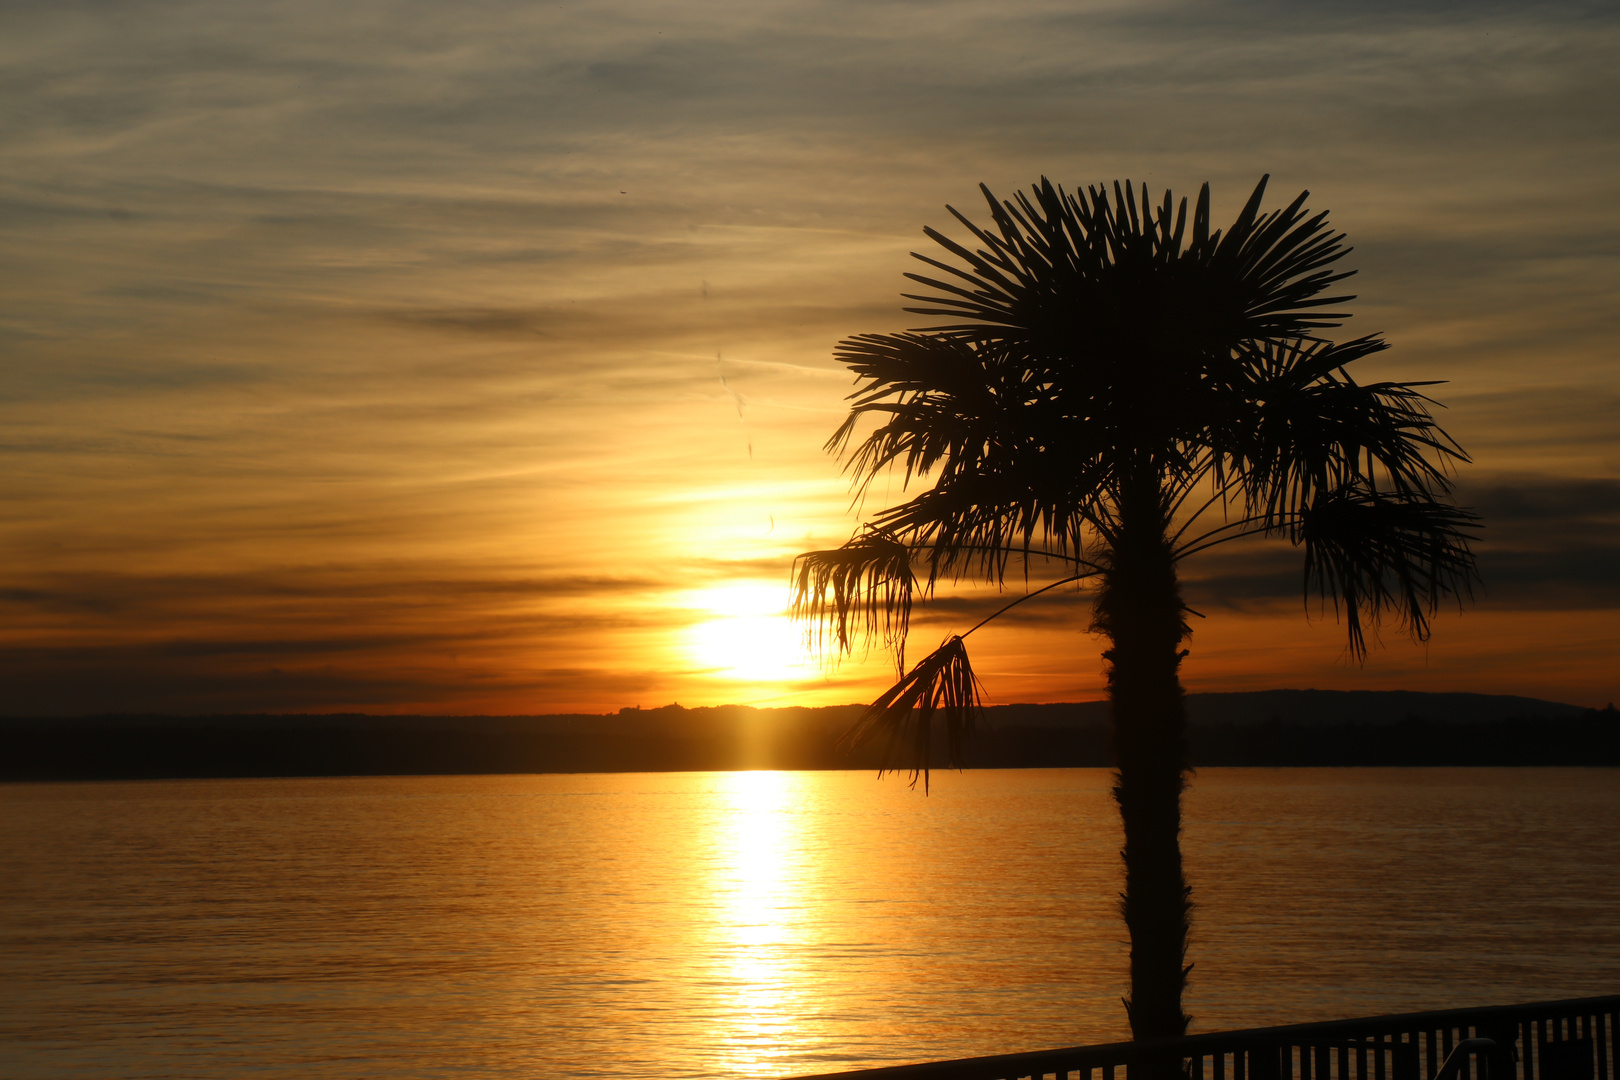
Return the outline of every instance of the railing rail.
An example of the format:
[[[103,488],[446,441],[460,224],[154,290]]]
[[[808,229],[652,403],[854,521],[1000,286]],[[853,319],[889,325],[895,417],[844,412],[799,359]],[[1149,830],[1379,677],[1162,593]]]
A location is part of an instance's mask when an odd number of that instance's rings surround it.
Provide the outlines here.
[[[1616,1046],[1620,1031],[1620,995],[1415,1013],[1200,1034],[1156,1042],[1126,1042],[867,1069],[797,1078],[804,1080],[1134,1080],[1144,1060],[1179,1059],[1189,1080],[1616,1080]]]

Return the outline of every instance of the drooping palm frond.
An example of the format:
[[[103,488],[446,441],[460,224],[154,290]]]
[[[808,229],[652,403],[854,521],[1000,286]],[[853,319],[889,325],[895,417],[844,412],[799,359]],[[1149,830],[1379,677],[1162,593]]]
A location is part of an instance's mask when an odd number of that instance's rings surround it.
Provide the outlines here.
[[[829,450],[848,447],[859,420],[873,418],[877,426],[848,454],[847,467],[861,487],[891,467],[907,482],[928,474],[932,487],[907,503],[884,510],[874,523],[916,548],[927,547],[930,582],[945,574],[974,573],[989,581],[1000,581],[1010,555],[1039,548],[1064,556],[1080,553],[1082,526],[1098,514],[1098,497],[1115,462],[1096,439],[1096,427],[1074,421],[1049,380],[1038,379],[1027,362],[994,347],[981,347],[939,335],[861,335],[841,343],[837,354],[865,385],[853,395],[852,412],[829,443]]]
[[[962,636],[953,636],[919,662],[893,686],[869,706],[854,726],[843,737],[841,744],[850,750],[880,735],[888,735],[880,772],[908,770],[913,788],[920,776],[928,792],[935,718],[942,722],[947,767],[961,768],[965,741],[974,731],[982,706],[978,681],[973,672]]]
[[[838,343],[834,358],[848,366],[864,386],[848,397],[854,402],[849,415],[825,445],[828,452],[844,451],[862,419],[878,419],[879,427],[849,454],[845,469],[863,481],[888,468],[901,466],[903,483],[927,473],[941,462],[960,455],[968,445],[997,433],[997,422],[1031,404],[1029,396],[1001,383],[1009,368],[990,350],[949,338],[905,333],[889,335],[863,334]]]
[[[1429,620],[1445,597],[1470,598],[1479,573],[1470,547],[1471,533],[1479,528],[1478,515],[1418,492],[1379,492],[1363,484],[1351,483],[1336,491],[1323,493],[1298,519],[1298,541],[1305,548],[1304,585],[1334,607],[1346,619],[1351,653],[1359,658],[1367,653],[1363,620],[1376,627],[1385,611],[1393,613],[1401,626],[1415,641],[1429,638]]]
[[[1261,523],[1268,534],[1282,533],[1299,542],[1293,526],[1320,495],[1357,482],[1401,493],[1443,495],[1449,490],[1448,469],[1470,458],[1436,422],[1428,408],[1434,402],[1418,389],[1432,383],[1357,383],[1346,370],[1348,364],[1387,347],[1376,335],[1340,344],[1299,340],[1265,344],[1249,353],[1241,378],[1227,385],[1210,387],[1205,405],[1207,421],[1200,445],[1188,444],[1188,453],[1201,455],[1203,468],[1219,489],[1239,501],[1244,518]]]
[[[1084,551],[1082,526],[1094,516],[1094,500],[1071,503],[1048,500],[1038,491],[1010,491],[990,478],[972,477],[942,482],[906,503],[880,512],[876,518],[884,528],[911,535],[925,556],[930,589],[940,578],[975,577],[996,585],[1005,579],[1009,563],[1019,555],[1027,568],[1030,559],[1047,558],[1082,567],[1095,565],[1078,553]],[[1038,547],[1037,536],[1046,542]]]
[[[877,637],[896,652],[896,663],[903,671],[903,651],[916,583],[909,549],[890,534],[869,527],[838,548],[803,553],[794,560],[792,615],[806,623],[812,644],[821,646],[829,629],[840,653],[852,652],[856,639]]]

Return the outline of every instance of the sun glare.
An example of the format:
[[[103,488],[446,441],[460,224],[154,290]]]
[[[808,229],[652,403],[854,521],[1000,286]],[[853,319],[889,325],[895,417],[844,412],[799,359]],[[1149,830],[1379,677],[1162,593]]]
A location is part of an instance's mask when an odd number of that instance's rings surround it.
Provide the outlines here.
[[[692,660],[710,673],[723,678],[749,682],[785,682],[814,676],[815,663],[805,654],[802,631],[787,617],[788,598],[786,588],[760,583],[745,583],[725,586],[693,593],[689,605],[707,616],[689,627],[687,644]]]

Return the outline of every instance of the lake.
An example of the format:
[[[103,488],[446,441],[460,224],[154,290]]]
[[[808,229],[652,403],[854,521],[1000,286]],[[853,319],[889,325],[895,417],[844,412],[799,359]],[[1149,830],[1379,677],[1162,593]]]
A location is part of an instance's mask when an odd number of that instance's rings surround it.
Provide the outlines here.
[[[0,1073],[10,1078],[309,1077],[764,1077],[1114,1040],[1124,1036],[1125,949],[1117,913],[1119,831],[1104,769],[937,772],[931,796],[866,772],[775,772],[354,778],[1,785],[0,971],[8,1000],[0,1020]],[[1188,794],[1184,844],[1196,908],[1189,1007],[1198,1030],[1620,992],[1620,771],[1600,769],[1203,769]]]

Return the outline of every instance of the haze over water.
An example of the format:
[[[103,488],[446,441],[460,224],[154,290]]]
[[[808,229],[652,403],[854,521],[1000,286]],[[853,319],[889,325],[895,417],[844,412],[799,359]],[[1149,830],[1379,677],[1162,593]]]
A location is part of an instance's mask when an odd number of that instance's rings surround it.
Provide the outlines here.
[[[984,771],[938,774],[930,798],[868,773],[720,773],[247,780],[5,786],[0,971],[11,999],[0,1028],[7,1077],[774,1076],[1123,1038],[1124,936],[1116,915],[1118,829],[1105,770]],[[1189,794],[1185,846],[1197,903],[1190,1002],[1197,1030],[1614,992],[1620,982],[1620,792],[1614,770],[1204,770]]]

